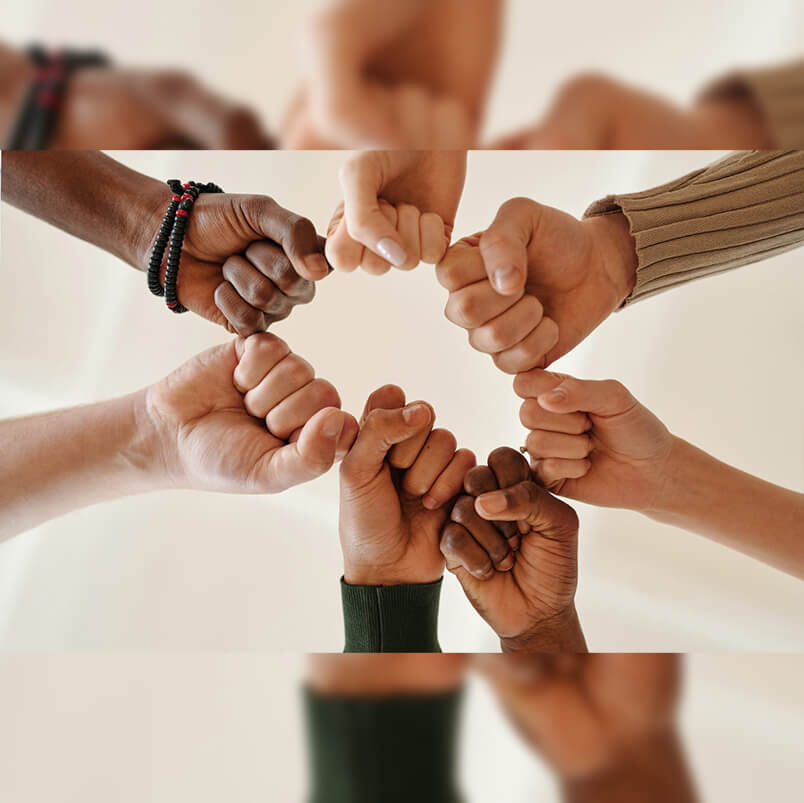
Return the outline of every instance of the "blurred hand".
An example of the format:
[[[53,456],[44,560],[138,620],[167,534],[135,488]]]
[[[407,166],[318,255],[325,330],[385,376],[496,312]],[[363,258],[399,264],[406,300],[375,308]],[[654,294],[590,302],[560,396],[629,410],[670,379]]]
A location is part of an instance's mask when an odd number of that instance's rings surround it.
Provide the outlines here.
[[[448,569],[456,575],[472,605],[499,636],[504,650],[586,651],[574,606],[574,599],[577,583],[577,548],[578,518],[571,508],[531,482],[527,461],[515,450],[503,446],[489,454],[488,466],[478,466],[467,473],[464,482],[466,496],[459,497],[443,530],[441,548]]]
[[[216,149],[253,149],[271,147],[271,138],[263,129],[254,112],[211,91],[187,73],[171,70],[140,70],[107,67],[79,69],[70,80],[50,147],[66,149],[145,149],[169,147]],[[33,73],[33,69],[24,53],[0,44],[0,74],[6,73],[7,79],[0,81],[0,131],[5,142]]]
[[[565,213],[524,198],[515,198],[503,203],[490,227],[483,233],[456,243],[437,267],[438,280],[450,293],[446,311],[447,318],[470,331],[470,343],[478,350],[491,354],[500,370],[513,373],[546,366],[576,346],[616,309],[632,290],[635,281],[636,253],[626,218],[622,214],[591,217],[580,221]]]
[[[385,273],[393,266],[409,270],[422,262],[435,263],[442,257],[449,243],[465,179],[466,155],[465,151],[368,151],[351,156],[339,171],[344,201],[337,209],[329,226],[326,254],[334,269],[350,271],[360,266],[371,274]]]
[[[347,413],[341,412],[339,395],[331,384],[315,377],[311,366],[295,354],[277,337],[264,333],[216,347],[199,354],[146,391],[146,417],[157,433],[161,449],[160,462],[175,487],[238,493],[277,493],[324,474],[350,448],[357,432],[357,421]]]
[[[357,439],[341,466],[340,535],[344,558],[346,583],[357,585],[383,585],[427,583],[436,581],[442,576],[444,563],[439,548],[439,534],[448,514],[445,506],[459,493],[466,473],[475,463],[474,455],[466,449],[456,450],[456,439],[445,429],[432,429],[435,414],[427,403],[417,402],[406,405],[403,390],[388,384],[372,393],[365,406]]]
[[[493,143],[490,147],[500,149],[566,149],[571,148],[594,149],[765,149],[775,147],[761,112],[747,99],[700,101],[690,108],[679,107],[659,95],[621,83],[602,75],[588,74],[575,77],[559,90],[549,110],[541,121]]]
[[[187,308],[207,319],[243,336],[263,331],[272,323],[287,317],[295,305],[307,303],[315,296],[313,281],[325,277],[329,270],[324,254],[324,239],[318,236],[312,222],[280,206],[267,195],[201,194],[195,204],[186,229],[178,286],[179,301]],[[136,261],[138,266],[146,265],[171,195],[168,189],[157,184],[153,191],[147,219],[137,228],[149,237],[138,244]]]
[[[673,449],[675,439],[661,421],[635,399],[619,382],[579,380],[565,375],[535,369],[517,376],[514,383],[515,392],[524,399],[520,412],[520,420],[529,430],[526,445],[533,462],[533,473],[545,487],[558,494],[595,505],[629,508],[649,513],[666,479],[665,465]]]
[[[485,656],[478,661],[513,723],[525,738],[565,780],[597,774],[623,761],[624,756],[637,750],[673,729],[680,689],[680,664],[678,655],[642,654],[604,654],[582,655]],[[655,800],[648,795],[633,800]]]

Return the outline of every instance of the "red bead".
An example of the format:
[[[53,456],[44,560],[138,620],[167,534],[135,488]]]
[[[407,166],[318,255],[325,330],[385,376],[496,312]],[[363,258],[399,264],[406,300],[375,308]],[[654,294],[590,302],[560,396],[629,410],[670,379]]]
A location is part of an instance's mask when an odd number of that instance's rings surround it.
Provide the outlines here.
[[[185,210],[181,209],[178,209],[175,215],[187,218],[189,217],[189,212]]]

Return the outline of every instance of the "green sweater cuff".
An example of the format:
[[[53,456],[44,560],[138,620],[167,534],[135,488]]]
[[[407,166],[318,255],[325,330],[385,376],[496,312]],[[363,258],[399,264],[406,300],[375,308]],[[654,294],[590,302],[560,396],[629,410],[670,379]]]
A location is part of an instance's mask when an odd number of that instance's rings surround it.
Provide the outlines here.
[[[441,652],[437,636],[438,611],[442,579],[432,583],[411,585],[373,586],[348,585],[342,576],[341,587],[345,634],[345,652]]]
[[[310,803],[460,803],[455,778],[461,691],[380,698],[357,698],[327,697],[306,688],[305,699],[311,790]]]

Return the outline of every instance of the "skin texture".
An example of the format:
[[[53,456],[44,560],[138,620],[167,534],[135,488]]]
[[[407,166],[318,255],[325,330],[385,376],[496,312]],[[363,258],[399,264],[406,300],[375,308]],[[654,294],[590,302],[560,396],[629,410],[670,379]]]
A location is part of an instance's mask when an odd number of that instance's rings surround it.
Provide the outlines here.
[[[474,659],[496,692],[504,709],[523,737],[548,763],[561,779],[564,800],[570,803],[633,803],[649,800],[664,803],[690,803],[698,798],[678,741],[676,721],[681,675],[678,655],[591,654],[579,655],[482,656]]]
[[[571,350],[617,309],[633,288],[637,263],[636,248],[623,214],[594,217],[580,221],[565,213],[524,198],[513,198],[501,206],[493,223],[482,234],[466,238],[452,246],[437,267],[437,279],[450,293],[445,313],[448,319],[469,331],[471,346],[492,356],[497,367],[509,374],[546,366]]]
[[[165,147],[247,149],[272,147],[272,140],[251,110],[212,91],[184,72],[173,70],[111,68],[79,70],[70,81],[53,135],[51,147],[59,149],[148,149]],[[0,87],[0,141],[6,141],[33,73],[32,67],[23,53],[6,45],[0,45]]]
[[[278,205],[272,198],[262,195],[223,194],[202,194],[195,204],[185,234],[178,288],[179,301],[192,312],[243,336],[265,330],[270,324],[288,316],[295,305],[309,302],[314,296],[314,282],[328,275],[329,267],[324,256],[324,242],[310,221]],[[172,194],[165,184],[136,172],[99,152],[50,153],[17,151],[4,154],[2,199],[118,256],[140,271],[146,270],[152,248]]]
[[[359,585],[386,585],[436,582],[442,575],[444,564],[439,548],[439,535],[448,515],[448,505],[461,490],[465,474],[475,463],[475,456],[466,449],[457,450],[454,436],[445,429],[432,429],[435,417],[431,407],[422,401],[405,405],[404,391],[389,384],[372,393],[367,401],[354,445],[341,464],[340,503],[340,537],[344,558],[344,578],[347,583]]]
[[[393,266],[403,269],[413,269],[421,261],[434,263],[442,258],[450,240],[466,174],[466,151],[370,151],[356,154],[344,162],[339,174],[344,200],[337,208],[329,225],[326,252],[328,259],[336,270],[351,271],[359,266],[371,274],[383,274]]]
[[[772,484],[728,466],[674,435],[617,381],[588,381],[536,369],[516,376],[515,390],[524,400],[519,414],[523,424],[531,430],[526,439],[535,478],[555,493],[592,504],[633,509],[658,520],[696,532],[804,579],[804,495]]]
[[[349,449],[357,433],[357,421],[341,410],[337,392],[329,383],[314,379],[311,368],[274,335],[262,334],[216,347],[197,355],[161,381],[140,392],[107,402],[0,423],[0,438],[6,446],[0,456],[0,540],[75,509],[122,496],[159,489],[186,488],[234,493],[277,493],[325,473]]]
[[[497,634],[505,651],[585,652],[586,648],[574,605],[577,582],[577,543],[578,521],[574,510],[531,482],[527,461],[517,451],[502,447],[490,453],[487,466],[479,466],[468,473],[464,482],[465,496],[459,497],[442,532],[441,547],[448,569],[455,574],[471,603]]]

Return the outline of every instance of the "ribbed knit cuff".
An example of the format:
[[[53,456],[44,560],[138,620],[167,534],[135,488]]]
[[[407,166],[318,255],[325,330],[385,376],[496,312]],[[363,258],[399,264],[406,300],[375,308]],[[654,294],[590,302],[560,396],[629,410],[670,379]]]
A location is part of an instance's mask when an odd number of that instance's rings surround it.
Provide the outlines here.
[[[327,697],[306,688],[305,703],[311,778],[309,803],[460,803],[455,778],[461,691],[382,698]]]
[[[653,189],[635,193],[611,195],[591,205],[584,216],[624,212],[636,243],[638,260],[636,284],[627,304],[693,279],[758,261],[801,245],[804,240],[804,151],[752,151],[735,153],[705,168]]]
[[[442,580],[426,584],[383,586],[369,586],[349,585],[341,577],[341,587],[345,634],[345,652],[441,652],[437,634],[438,612]]]
[[[713,100],[750,97],[763,115],[775,145],[780,148],[804,148],[804,60],[775,67],[741,70],[728,75],[705,88],[699,97],[703,100]]]

